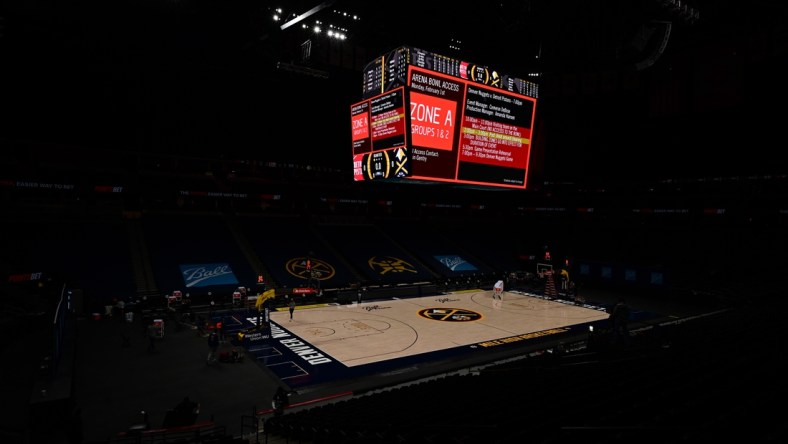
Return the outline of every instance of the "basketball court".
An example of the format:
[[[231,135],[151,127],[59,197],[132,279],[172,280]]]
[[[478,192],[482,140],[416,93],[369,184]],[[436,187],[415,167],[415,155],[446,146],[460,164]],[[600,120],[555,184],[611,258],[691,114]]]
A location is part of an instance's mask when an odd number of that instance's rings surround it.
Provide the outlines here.
[[[140,322],[86,319],[78,321],[79,336],[74,353],[80,366],[78,381],[62,380],[63,393],[76,386],[76,398],[81,400],[89,441],[97,442],[126,429],[142,408],[150,414],[151,424],[162,424],[167,410],[187,395],[203,404],[205,415],[241,434],[246,430],[237,420],[251,411],[265,415],[275,390],[280,384],[292,390],[290,408],[301,408],[329,400],[367,393],[457,372],[472,371],[497,363],[548,354],[562,344],[568,352],[581,349],[589,338],[590,327],[604,331],[608,323],[606,308],[617,298],[605,292],[584,292],[588,304],[517,291],[502,291],[500,300],[494,299],[492,289],[444,293],[412,298],[368,300],[362,303],[298,305],[291,322],[287,308],[269,313],[272,329],[247,330],[257,324],[258,309],[241,307],[213,312],[213,321],[222,321],[226,336],[245,331],[245,340],[225,343],[225,350],[237,346],[246,349],[244,362],[206,365],[206,338],[189,328],[178,329],[175,322],[167,323],[167,334],[153,353],[148,351]],[[687,319],[699,313],[694,309],[644,301],[632,296],[632,332],[671,320]],[[48,397],[36,400],[56,400],[59,385],[49,384]],[[122,346],[123,335],[131,337],[131,346]]]
[[[270,313],[271,329],[270,338],[248,343],[246,352],[291,387],[296,389],[326,382],[368,375],[407,371],[432,362],[448,360],[461,367],[472,358],[482,360],[493,351],[498,352],[522,353],[526,347],[585,339],[591,328],[605,328],[608,314],[603,306],[577,303],[528,293],[490,290],[469,290],[459,292],[412,298],[378,300],[344,305],[326,304],[297,307],[292,320],[286,307]],[[249,325],[255,325],[256,317],[244,319]]]

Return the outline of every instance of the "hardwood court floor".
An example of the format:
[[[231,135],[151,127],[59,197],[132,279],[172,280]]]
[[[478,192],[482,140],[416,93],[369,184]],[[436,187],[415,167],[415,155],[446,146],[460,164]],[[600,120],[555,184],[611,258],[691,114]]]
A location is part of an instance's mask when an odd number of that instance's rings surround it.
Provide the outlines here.
[[[608,316],[603,307],[569,303],[519,292],[504,292],[502,299],[494,299],[492,291],[474,290],[414,298],[381,300],[341,305],[302,306],[296,310],[291,321],[288,309],[271,312],[272,340],[262,346],[249,348],[249,354],[256,355],[259,363],[266,366],[291,387],[310,385],[320,381],[361,374],[374,366],[378,371],[391,371],[399,367],[416,365],[450,356],[458,363],[461,359],[498,346],[516,343],[522,345],[579,331],[587,325],[606,321]]]
[[[271,322],[348,367],[353,367],[464,346],[485,347],[502,341],[527,339],[541,331],[546,335],[566,332],[569,327],[607,320],[608,315],[602,307],[576,305],[522,293],[504,292],[502,300],[494,299],[492,291],[475,290],[471,291],[403,299],[398,299],[297,309],[291,322],[287,310],[270,313]]]

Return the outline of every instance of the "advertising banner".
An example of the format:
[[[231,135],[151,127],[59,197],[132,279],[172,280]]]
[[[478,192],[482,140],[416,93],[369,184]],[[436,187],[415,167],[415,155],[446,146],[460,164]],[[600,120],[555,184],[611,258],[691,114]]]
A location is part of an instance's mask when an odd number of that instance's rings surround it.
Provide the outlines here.
[[[193,288],[218,285],[237,285],[238,283],[229,264],[225,263],[214,263],[210,264],[181,264],[180,267],[186,288]]]

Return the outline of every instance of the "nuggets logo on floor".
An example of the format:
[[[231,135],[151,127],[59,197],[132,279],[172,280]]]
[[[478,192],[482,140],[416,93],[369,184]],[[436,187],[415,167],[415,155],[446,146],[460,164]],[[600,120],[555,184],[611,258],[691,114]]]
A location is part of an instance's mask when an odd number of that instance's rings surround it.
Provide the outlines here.
[[[426,308],[428,309],[423,309],[418,312],[419,316],[432,320],[451,322],[464,322],[480,320],[483,316],[479,313],[467,309],[449,308]]]
[[[292,275],[307,280],[318,280],[322,281],[330,279],[334,277],[336,272],[333,266],[327,262],[315,258],[297,257],[289,260],[285,265],[286,270]]]

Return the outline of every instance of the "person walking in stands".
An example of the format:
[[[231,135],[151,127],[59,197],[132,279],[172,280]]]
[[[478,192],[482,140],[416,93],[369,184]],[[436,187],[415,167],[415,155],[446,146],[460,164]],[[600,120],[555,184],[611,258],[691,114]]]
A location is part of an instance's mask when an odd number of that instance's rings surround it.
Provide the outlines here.
[[[69,423],[68,436],[68,444],[82,444],[84,437],[83,422],[81,408],[76,408],[72,415],[71,419]]]
[[[219,344],[219,340],[218,335],[214,329],[209,335],[208,338],[209,353],[207,358],[207,362],[210,363],[216,360],[216,354]]]
[[[276,416],[281,416],[289,403],[288,397],[288,393],[280,386],[278,386],[272,400],[272,407]]]
[[[224,321],[224,317],[222,316],[218,322],[216,324],[216,329],[218,332],[218,338],[221,343],[225,340],[224,337],[224,330],[225,326]]]
[[[159,328],[154,324],[152,323],[147,326],[147,333],[149,341],[148,350],[150,352],[154,352],[156,349],[155,343],[159,332]]]
[[[624,298],[620,297],[617,303],[613,308],[609,317],[611,324],[614,341],[625,344],[628,340],[629,336],[629,331],[628,324],[630,313],[630,309]]]
[[[291,297],[289,304],[289,308],[290,320],[292,323],[294,311],[296,306],[295,301],[293,297]]]

